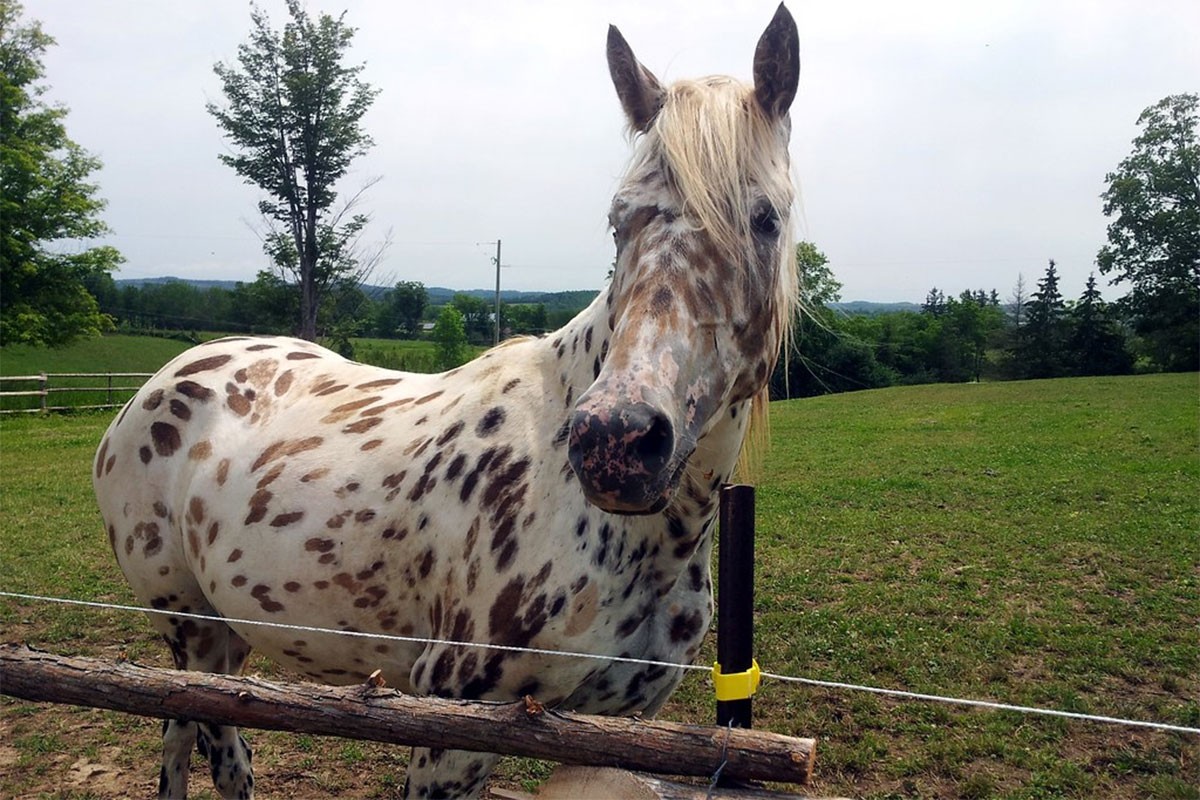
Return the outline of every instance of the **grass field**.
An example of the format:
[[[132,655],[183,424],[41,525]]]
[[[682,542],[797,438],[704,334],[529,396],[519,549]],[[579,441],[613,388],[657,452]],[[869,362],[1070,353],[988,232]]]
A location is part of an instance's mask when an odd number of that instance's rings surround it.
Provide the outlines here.
[[[12,345],[0,348],[0,376],[30,376],[42,373],[153,373],[168,361],[191,347],[192,343],[180,339],[116,334],[77,342],[59,349]],[[352,339],[356,360],[387,368],[418,372],[437,372],[437,352],[434,342],[422,340],[363,339]],[[55,389],[48,400],[51,406],[82,406],[107,403],[120,405],[132,395],[133,391],[98,392],[94,391],[68,391],[73,387],[103,387],[105,380],[97,378],[55,378],[50,385]],[[0,401],[0,409],[39,409],[40,399],[36,397],[2,397]],[[4,391],[35,391],[39,386],[31,382],[4,382]],[[109,385],[135,387],[145,379],[129,377],[116,379]],[[215,333],[202,333],[199,338],[206,340],[226,335]],[[470,352],[473,357],[486,348],[470,347]]]
[[[756,647],[764,670],[783,674],[1200,727],[1200,379],[1192,374],[899,388],[774,404],[771,442],[758,492]],[[815,794],[876,798],[1200,798],[1200,736],[904,701],[848,691],[810,688],[768,681],[755,700],[755,727],[819,738]],[[91,495],[88,464],[109,415],[0,420],[0,590],[126,603],[132,600],[113,562]],[[0,702],[0,796],[109,797],[152,794],[157,771],[159,723],[97,711],[5,701]],[[404,754],[396,747],[251,731],[260,789],[265,797],[393,797],[403,781]],[[168,665],[168,658],[141,616],[0,599],[2,638],[60,652]],[[711,694],[705,678],[691,675],[663,713],[669,719],[711,721]],[[502,775],[508,783],[531,785],[548,770],[539,762],[509,760]],[[197,796],[211,797],[202,767],[195,769]],[[282,673],[257,659],[250,668],[275,678]]]

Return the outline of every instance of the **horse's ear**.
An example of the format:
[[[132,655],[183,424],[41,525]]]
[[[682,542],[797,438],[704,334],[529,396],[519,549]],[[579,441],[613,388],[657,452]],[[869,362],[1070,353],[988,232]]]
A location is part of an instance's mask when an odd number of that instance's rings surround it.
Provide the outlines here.
[[[786,114],[796,95],[800,69],[798,31],[792,15],[781,2],[773,18],[760,38],[756,48],[753,70],[756,100],[764,111],[772,118],[779,118]]]
[[[610,25],[607,40],[607,58],[611,77],[624,110],[634,130],[644,133],[650,126],[664,103],[664,90],[656,77],[638,62],[627,42],[615,26]]]

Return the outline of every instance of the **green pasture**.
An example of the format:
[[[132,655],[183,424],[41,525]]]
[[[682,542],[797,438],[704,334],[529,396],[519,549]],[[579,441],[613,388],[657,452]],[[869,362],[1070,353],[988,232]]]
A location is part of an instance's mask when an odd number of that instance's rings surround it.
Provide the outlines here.
[[[13,345],[0,348],[0,376],[32,376],[44,373],[152,373],[194,344],[190,341],[160,337],[116,334],[82,341],[60,349]],[[423,340],[361,339],[352,339],[355,360],[387,368],[413,372],[437,372],[437,350],[434,342]],[[102,378],[54,378],[49,385],[54,390],[49,399],[50,406],[83,406],[107,403],[123,404],[145,379],[133,377],[112,378],[111,384]],[[41,401],[36,397],[2,397],[0,401],[0,409],[36,409]],[[3,391],[25,391],[39,389],[38,383],[3,381]],[[107,387],[118,387],[113,391],[69,391],[79,387]],[[227,334],[200,333],[201,341],[216,338]],[[486,348],[471,347],[472,357]],[[136,387],[122,392],[121,387]]]
[[[781,674],[1200,727],[1200,378],[1179,374],[897,388],[773,404],[771,442],[757,494],[756,649],[762,669]],[[819,739],[814,794],[878,798],[1200,798],[1200,736],[884,698],[869,694],[767,681],[754,701],[756,727]],[[110,414],[0,419],[0,590],[127,603],[133,600],[115,566],[90,493],[89,463]],[[158,727],[156,722],[9,701],[0,701],[0,739],[10,741],[16,761],[0,765],[0,796],[23,795],[52,768],[121,743],[117,764],[151,786],[157,773]],[[167,665],[166,654],[140,615],[0,599],[2,637],[54,651]],[[306,791],[360,797],[394,796],[403,780],[403,754],[395,748],[251,731],[263,792],[276,775],[319,773],[325,777]],[[691,674],[663,713],[670,719],[711,722],[711,692],[706,678]],[[546,773],[539,762],[509,761],[504,775],[528,786]],[[255,661],[252,670],[278,676],[266,662]],[[195,785],[209,789],[198,766]]]

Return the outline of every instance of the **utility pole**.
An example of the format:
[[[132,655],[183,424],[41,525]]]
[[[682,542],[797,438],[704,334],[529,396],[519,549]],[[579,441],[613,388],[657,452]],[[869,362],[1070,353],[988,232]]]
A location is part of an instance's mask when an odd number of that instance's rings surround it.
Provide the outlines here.
[[[500,328],[501,324],[500,305],[501,301],[500,290],[501,248],[501,239],[496,240],[496,255],[494,260],[496,268],[495,305],[494,345],[498,345],[500,341]]]

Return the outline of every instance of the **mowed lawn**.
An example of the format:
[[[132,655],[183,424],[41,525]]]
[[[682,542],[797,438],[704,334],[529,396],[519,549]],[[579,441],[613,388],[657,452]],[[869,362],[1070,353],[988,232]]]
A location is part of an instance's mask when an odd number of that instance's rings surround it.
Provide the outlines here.
[[[789,675],[1200,727],[1200,379],[1194,374],[897,388],[773,404],[770,449],[758,483],[756,656],[764,670]],[[1200,736],[999,712],[767,681],[754,701],[756,727],[819,739],[814,794],[862,797],[1200,798]],[[110,414],[0,420],[0,590],[127,603],[133,599],[114,565],[90,492],[89,461]],[[109,797],[152,794],[157,771],[159,725],[154,720],[0,700],[0,796]],[[396,748],[251,731],[260,790],[269,797],[395,797],[403,780],[404,754]],[[166,665],[166,655],[141,615],[0,599],[0,638],[51,650]],[[712,721],[708,680],[692,674],[663,713],[670,719]],[[547,771],[541,763],[510,759],[502,772],[506,783],[530,786]],[[193,771],[197,797],[211,796],[203,767]],[[93,764],[119,777],[111,786],[86,770]],[[279,678],[270,665],[255,660],[250,668]]]

